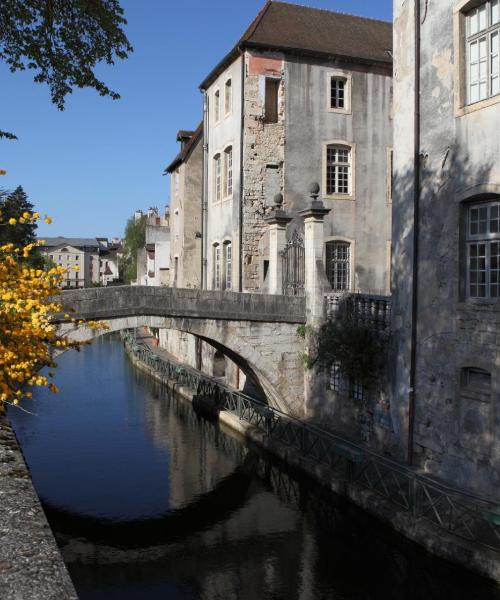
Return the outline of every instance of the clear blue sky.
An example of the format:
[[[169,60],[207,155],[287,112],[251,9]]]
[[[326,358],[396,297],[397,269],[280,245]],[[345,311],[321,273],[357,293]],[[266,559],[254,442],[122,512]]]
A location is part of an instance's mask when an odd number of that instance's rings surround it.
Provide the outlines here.
[[[119,92],[123,98],[115,102],[89,90],[76,90],[68,97],[65,112],[60,112],[51,104],[47,86],[33,82],[31,73],[10,74],[4,64],[0,64],[0,129],[14,132],[20,140],[12,142],[0,140],[0,166],[9,172],[0,179],[0,187],[8,190],[21,184],[38,210],[55,218],[53,226],[41,225],[38,232],[43,236],[121,236],[127,219],[138,208],[166,205],[169,196],[168,177],[162,176],[163,169],[177,153],[176,131],[194,128],[201,119],[202,104],[198,84],[233,45],[263,5],[265,0],[185,0],[181,2],[166,0],[121,0],[128,23],[126,31],[135,51],[128,60],[119,62],[113,67],[100,68],[98,73],[111,88]],[[388,20],[392,19],[392,0],[302,0],[300,4]]]

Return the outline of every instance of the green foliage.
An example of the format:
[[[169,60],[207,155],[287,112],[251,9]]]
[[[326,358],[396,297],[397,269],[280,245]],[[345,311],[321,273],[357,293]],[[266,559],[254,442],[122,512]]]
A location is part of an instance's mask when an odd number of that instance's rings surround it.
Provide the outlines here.
[[[302,338],[305,339],[307,334],[308,335],[312,335],[314,334],[314,330],[311,326],[303,324],[299,325],[296,331],[297,335]]]
[[[144,216],[139,219],[131,218],[127,221],[123,246],[123,255],[120,261],[119,266],[120,277],[125,283],[129,283],[137,278],[137,252],[145,246],[146,219]]]
[[[0,0],[0,60],[4,60],[11,72],[26,70],[35,70],[34,82],[45,83],[49,86],[52,102],[63,111],[66,97],[75,88],[91,87],[101,95],[119,99],[119,94],[107,87],[94,73],[95,67],[101,63],[114,64],[116,58],[124,60],[133,49],[121,27],[127,24],[118,0]],[[0,137],[15,139],[14,135],[7,132],[0,132]]]
[[[341,372],[345,377],[355,379],[367,389],[373,388],[380,378],[387,363],[387,340],[385,336],[376,330],[370,325],[359,321],[353,315],[345,314],[343,316],[326,322],[319,330],[316,335],[315,358],[311,361],[321,370],[329,372],[333,364],[338,364]]]

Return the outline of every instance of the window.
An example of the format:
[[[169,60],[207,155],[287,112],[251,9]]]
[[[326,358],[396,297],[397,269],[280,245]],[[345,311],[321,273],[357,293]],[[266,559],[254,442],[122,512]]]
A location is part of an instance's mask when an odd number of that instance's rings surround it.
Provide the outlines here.
[[[335,70],[334,72],[328,71],[326,80],[327,90],[327,111],[332,112],[351,114],[351,99],[352,77],[351,73],[340,70]]]
[[[224,195],[227,197],[232,196],[233,192],[233,158],[232,147],[228,147],[224,153]]]
[[[221,248],[219,244],[214,244],[213,249],[214,247],[214,289],[219,290],[221,289]]]
[[[466,237],[467,253],[467,296],[471,298],[500,298],[500,201],[470,205],[467,211]]]
[[[326,184],[325,186],[327,195],[351,195],[351,182],[352,176],[351,171],[352,167],[351,162],[351,146],[332,144],[326,145]]]
[[[346,291],[350,290],[351,267],[350,262],[351,260],[350,243],[343,241],[326,242],[326,274],[333,291]]]
[[[467,69],[467,103],[472,104],[493,96],[500,94],[500,0],[489,0],[466,13],[466,45],[465,49]]]
[[[221,200],[222,194],[221,168],[221,158],[220,154],[214,155],[214,199],[216,202]]]
[[[220,119],[220,91],[216,89],[214,96],[214,119],[217,123]]]
[[[228,79],[225,84],[225,102],[224,107],[225,115],[229,114],[231,112],[232,108],[232,84],[231,79]]]
[[[229,291],[232,287],[232,245],[230,241],[224,244],[225,259],[224,257],[225,263],[225,289]]]
[[[330,94],[330,108],[335,109],[344,109],[346,104],[345,100],[346,90],[346,79],[338,77],[331,77]]]
[[[266,123],[278,123],[278,105],[279,93],[280,79],[266,78],[265,83],[265,108],[264,119]]]

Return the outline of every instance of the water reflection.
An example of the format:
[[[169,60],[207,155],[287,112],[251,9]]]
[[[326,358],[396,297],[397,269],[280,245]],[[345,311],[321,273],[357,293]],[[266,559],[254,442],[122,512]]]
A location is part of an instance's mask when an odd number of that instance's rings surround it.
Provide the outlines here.
[[[315,600],[320,599],[383,600],[479,600],[500,599],[498,588],[432,558],[346,502],[234,438],[199,417],[181,400],[168,396],[159,385],[131,368],[118,340],[105,338],[78,353],[66,353],[60,360],[58,384],[63,391],[57,397],[41,394],[26,407],[38,416],[13,411],[12,418],[39,493],[81,599],[134,599]]]

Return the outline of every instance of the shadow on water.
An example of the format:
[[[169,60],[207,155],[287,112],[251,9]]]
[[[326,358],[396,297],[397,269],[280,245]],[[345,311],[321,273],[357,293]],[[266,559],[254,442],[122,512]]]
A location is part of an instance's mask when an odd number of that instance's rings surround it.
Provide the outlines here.
[[[42,396],[37,401],[38,418],[18,412],[12,418],[49,520],[81,599],[106,599],[281,600],[500,600],[500,590],[487,582],[432,557],[356,507],[254,447],[222,431],[217,424],[201,419],[186,402],[170,394],[156,382],[131,368],[118,341],[105,338],[80,352],[61,358],[59,385],[63,391],[54,409],[53,399]],[[76,435],[83,427],[85,444]]]

